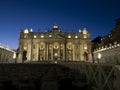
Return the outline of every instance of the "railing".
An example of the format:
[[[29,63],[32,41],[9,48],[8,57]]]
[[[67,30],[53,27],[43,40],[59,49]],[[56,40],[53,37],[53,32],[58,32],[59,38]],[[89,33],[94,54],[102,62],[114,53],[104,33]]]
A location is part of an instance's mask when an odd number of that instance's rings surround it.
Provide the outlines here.
[[[118,65],[119,66],[111,65],[95,64],[91,63],[79,62],[61,62],[62,65],[69,67],[69,68],[78,70],[80,73],[85,75],[90,86],[91,85],[93,89],[94,90],[120,90],[120,66]]]

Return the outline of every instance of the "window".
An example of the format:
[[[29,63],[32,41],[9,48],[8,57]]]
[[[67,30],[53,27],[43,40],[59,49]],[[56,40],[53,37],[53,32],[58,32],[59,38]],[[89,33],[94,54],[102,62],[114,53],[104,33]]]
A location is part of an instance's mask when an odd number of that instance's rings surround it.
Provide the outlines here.
[[[44,35],[41,35],[41,38],[44,38]]]
[[[71,50],[72,50],[72,46],[73,48],[72,43],[68,43],[67,46],[68,49]]]
[[[86,39],[87,37],[87,35],[83,35],[83,38]]]
[[[78,37],[79,36],[75,36],[76,40]]]
[[[60,45],[61,48],[59,49],[63,49],[63,45]]]
[[[27,50],[27,44],[24,44],[24,50]]]
[[[34,35],[34,38],[36,38],[36,35]]]
[[[49,35],[49,37],[52,37],[52,35]]]
[[[71,38],[71,35],[68,35],[68,38]]]
[[[87,50],[87,44],[84,44],[84,49]]]

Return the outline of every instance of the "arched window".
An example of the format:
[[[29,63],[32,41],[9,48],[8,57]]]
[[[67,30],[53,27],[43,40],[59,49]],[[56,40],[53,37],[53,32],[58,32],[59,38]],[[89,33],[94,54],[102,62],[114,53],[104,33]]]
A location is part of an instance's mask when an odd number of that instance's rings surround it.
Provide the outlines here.
[[[24,50],[27,50],[28,46],[27,48],[27,43],[24,43],[24,48],[23,46]]]

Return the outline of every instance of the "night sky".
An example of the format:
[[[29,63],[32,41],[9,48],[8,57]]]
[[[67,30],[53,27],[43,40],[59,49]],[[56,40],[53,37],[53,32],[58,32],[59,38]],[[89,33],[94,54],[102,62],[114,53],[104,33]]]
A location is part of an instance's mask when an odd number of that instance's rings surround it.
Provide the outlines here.
[[[32,27],[33,31],[38,31],[39,28],[42,31],[44,31],[48,29],[52,29],[53,25],[56,24],[58,25],[60,29],[66,29],[70,31],[74,30],[76,32],[80,29],[87,28],[91,34],[91,39],[93,39],[98,36],[100,35],[103,36],[110,33],[110,30],[114,28],[115,26],[115,20],[118,18],[120,18],[120,0],[0,0],[0,42],[9,46],[9,47],[14,48],[16,49],[18,46],[18,41],[21,29],[25,29],[27,27],[31,29]]]

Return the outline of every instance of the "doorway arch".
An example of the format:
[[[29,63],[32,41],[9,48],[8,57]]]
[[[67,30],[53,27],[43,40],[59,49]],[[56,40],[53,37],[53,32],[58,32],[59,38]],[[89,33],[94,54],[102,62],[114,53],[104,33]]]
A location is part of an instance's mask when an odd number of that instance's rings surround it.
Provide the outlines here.
[[[26,61],[27,59],[27,51],[25,49],[23,52],[23,61]]]
[[[88,52],[86,50],[84,53],[84,60],[87,61],[88,61]]]

